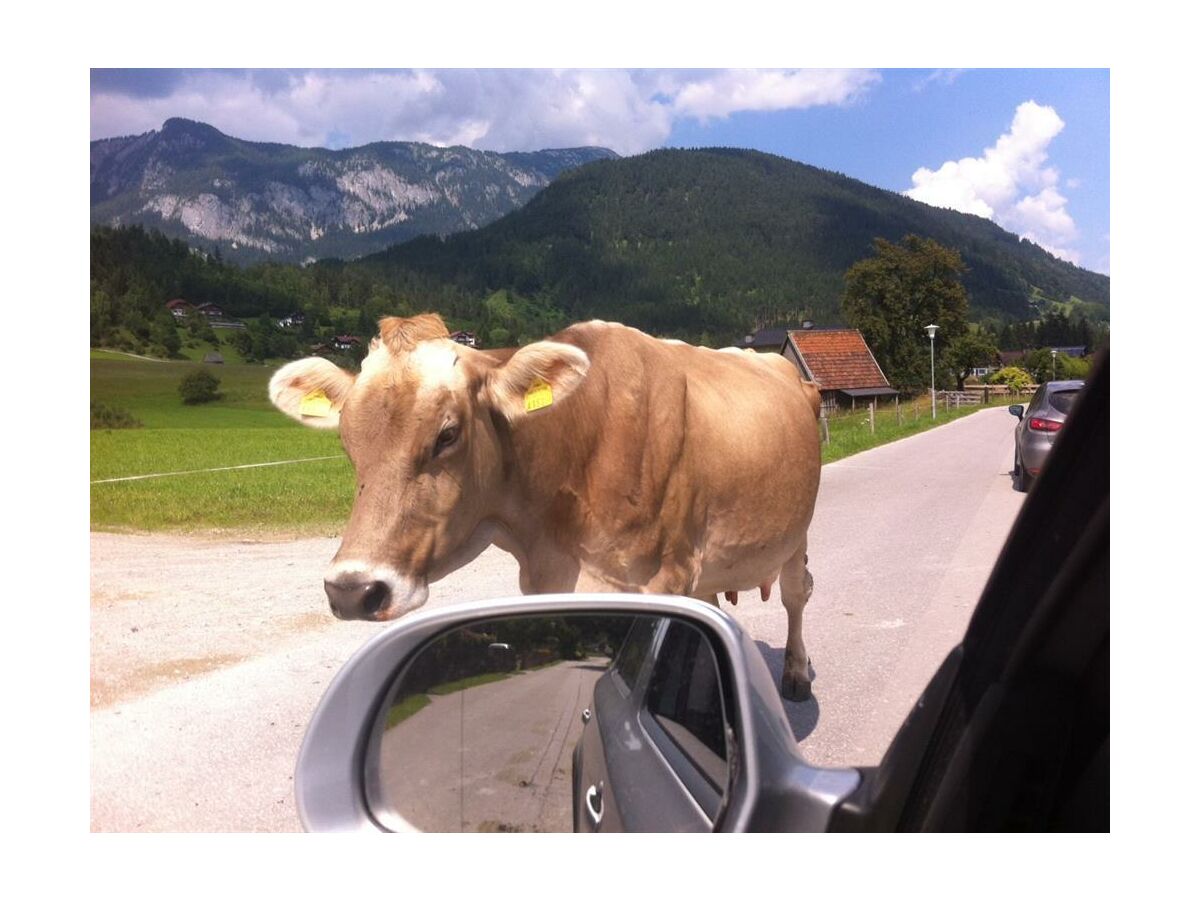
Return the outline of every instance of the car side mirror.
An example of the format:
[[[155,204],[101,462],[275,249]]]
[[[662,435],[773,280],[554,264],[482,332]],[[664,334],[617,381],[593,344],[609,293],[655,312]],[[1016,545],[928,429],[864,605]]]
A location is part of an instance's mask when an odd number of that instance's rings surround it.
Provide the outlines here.
[[[860,783],[856,770],[817,770],[802,764],[771,673],[754,643],[727,614],[699,601],[655,596],[575,594],[470,604],[416,615],[370,640],[338,673],[313,716],[300,753],[295,777],[298,812],[309,830],[463,831],[746,830],[822,830],[836,804]],[[763,795],[792,801],[764,807]]]
[[[1022,419],[1024,414],[1024,404],[1015,404],[1008,407],[1008,411],[1019,419]]]

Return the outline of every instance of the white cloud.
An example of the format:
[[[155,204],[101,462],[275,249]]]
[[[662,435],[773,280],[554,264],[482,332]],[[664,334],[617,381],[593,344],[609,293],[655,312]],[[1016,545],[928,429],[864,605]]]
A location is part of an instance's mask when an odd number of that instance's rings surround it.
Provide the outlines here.
[[[702,80],[696,79],[683,84],[676,93],[671,104],[675,114],[704,120],[743,111],[768,111],[802,108],[821,105],[840,105],[850,101],[880,79],[877,73],[860,70],[724,70]]]
[[[904,194],[923,202],[989,218],[1003,227],[1037,243],[1053,254],[1079,264],[1080,253],[1069,245],[1078,238],[1078,230],[1066,208],[1067,200],[1058,190],[1059,172],[1048,164],[1048,146],[1066,125],[1054,109],[1030,100],[1018,107],[1008,131],[980,156],[945,162],[936,170],[921,167],[912,176],[913,187]]]
[[[180,116],[204,121],[233,136],[302,145],[351,146],[381,140],[410,140],[504,151],[587,145],[605,146],[626,155],[661,146],[677,119],[722,117],[740,111],[793,109],[851,102],[880,79],[877,73],[859,70],[498,70],[452,69],[395,71],[315,70],[292,72],[264,71],[199,71],[182,73],[161,90],[139,91],[106,82],[92,88],[92,138],[140,133],[158,128],[167,117]]]
[[[932,85],[936,85],[948,87],[954,84],[966,69],[937,69],[930,74],[919,80],[913,85],[913,92],[922,92]]]

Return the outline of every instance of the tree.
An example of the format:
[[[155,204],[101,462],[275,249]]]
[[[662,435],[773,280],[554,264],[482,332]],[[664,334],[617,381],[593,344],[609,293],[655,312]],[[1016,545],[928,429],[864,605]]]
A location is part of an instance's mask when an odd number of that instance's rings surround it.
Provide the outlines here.
[[[990,365],[995,361],[998,353],[994,338],[985,332],[968,332],[954,340],[944,352],[945,361],[951,368],[957,383],[957,391],[963,391],[966,378],[970,376],[972,369]]]
[[[220,398],[221,394],[218,390],[220,382],[219,378],[207,370],[201,369],[196,369],[185,376],[180,382],[178,388],[184,404],[191,405],[214,401]]]
[[[967,294],[961,280],[965,267],[958,252],[929,239],[908,235],[897,245],[879,237],[874,240],[876,256],[857,262],[846,272],[842,308],[847,323],[860,330],[888,379],[900,389],[914,389],[926,385],[929,375],[929,351],[925,325],[938,324],[937,340],[943,348],[953,346],[966,332]],[[944,384],[951,378],[945,351],[938,355],[940,366],[939,381]]]
[[[1055,360],[1049,348],[1041,348],[1027,353],[1021,358],[1022,367],[1027,370],[1035,381],[1040,383],[1052,380],[1072,380],[1085,378],[1090,369],[1090,365],[1086,360],[1074,358],[1060,352]]]

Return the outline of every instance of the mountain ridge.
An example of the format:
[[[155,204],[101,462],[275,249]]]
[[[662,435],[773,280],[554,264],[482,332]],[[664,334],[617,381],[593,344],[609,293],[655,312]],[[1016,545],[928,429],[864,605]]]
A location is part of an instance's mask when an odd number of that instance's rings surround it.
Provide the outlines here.
[[[225,134],[207,123],[173,117],[155,132],[91,141],[91,224],[148,226],[244,263],[270,259],[294,263],[327,256],[354,258],[424,234],[446,234],[481,227],[523,204],[561,172],[597,160],[617,157],[610,149],[589,147],[499,153],[410,142],[379,142],[337,150],[248,141]]]

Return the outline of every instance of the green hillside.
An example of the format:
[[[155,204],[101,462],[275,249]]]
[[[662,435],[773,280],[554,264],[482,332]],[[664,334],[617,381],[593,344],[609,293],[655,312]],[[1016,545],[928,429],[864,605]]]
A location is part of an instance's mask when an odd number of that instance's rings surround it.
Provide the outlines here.
[[[969,269],[965,279],[975,320],[1021,320],[1039,315],[1031,301],[1086,302],[1091,313],[1108,310],[1109,278],[1064,262],[982,218],[938,209],[824,170],[749,150],[659,150],[629,159],[603,161],[563,174],[525,207],[476,232],[439,239],[417,239],[356,263],[386,281],[415,284],[423,279],[476,292],[505,289],[546,299],[572,319],[603,315],[666,333],[735,335],[758,323],[812,316],[822,323],[838,323],[844,271],[870,253],[875,236],[897,241],[910,232],[958,249]]]
[[[597,317],[621,321],[660,335],[714,343],[730,343],[757,327],[812,318],[820,325],[843,324],[840,307],[846,269],[872,254],[875,237],[898,243],[907,233],[927,237],[957,250],[965,261],[970,320],[999,328],[1059,313],[1107,324],[1110,279],[1064,262],[982,218],[934,208],[839,175],[762,153],[737,150],[663,150],[628,159],[601,160],[562,173],[524,207],[477,231],[442,238],[421,237],[357,261],[325,260],[306,266],[272,262],[241,268],[142,228],[92,228],[92,345],[137,351],[158,344],[170,321],[162,305],[170,298],[216,303],[231,315],[248,320],[303,311],[308,320],[293,342],[301,348],[339,333],[371,334],[380,316],[436,310],[454,327],[476,331],[487,345],[503,345],[536,339],[573,320]]]

